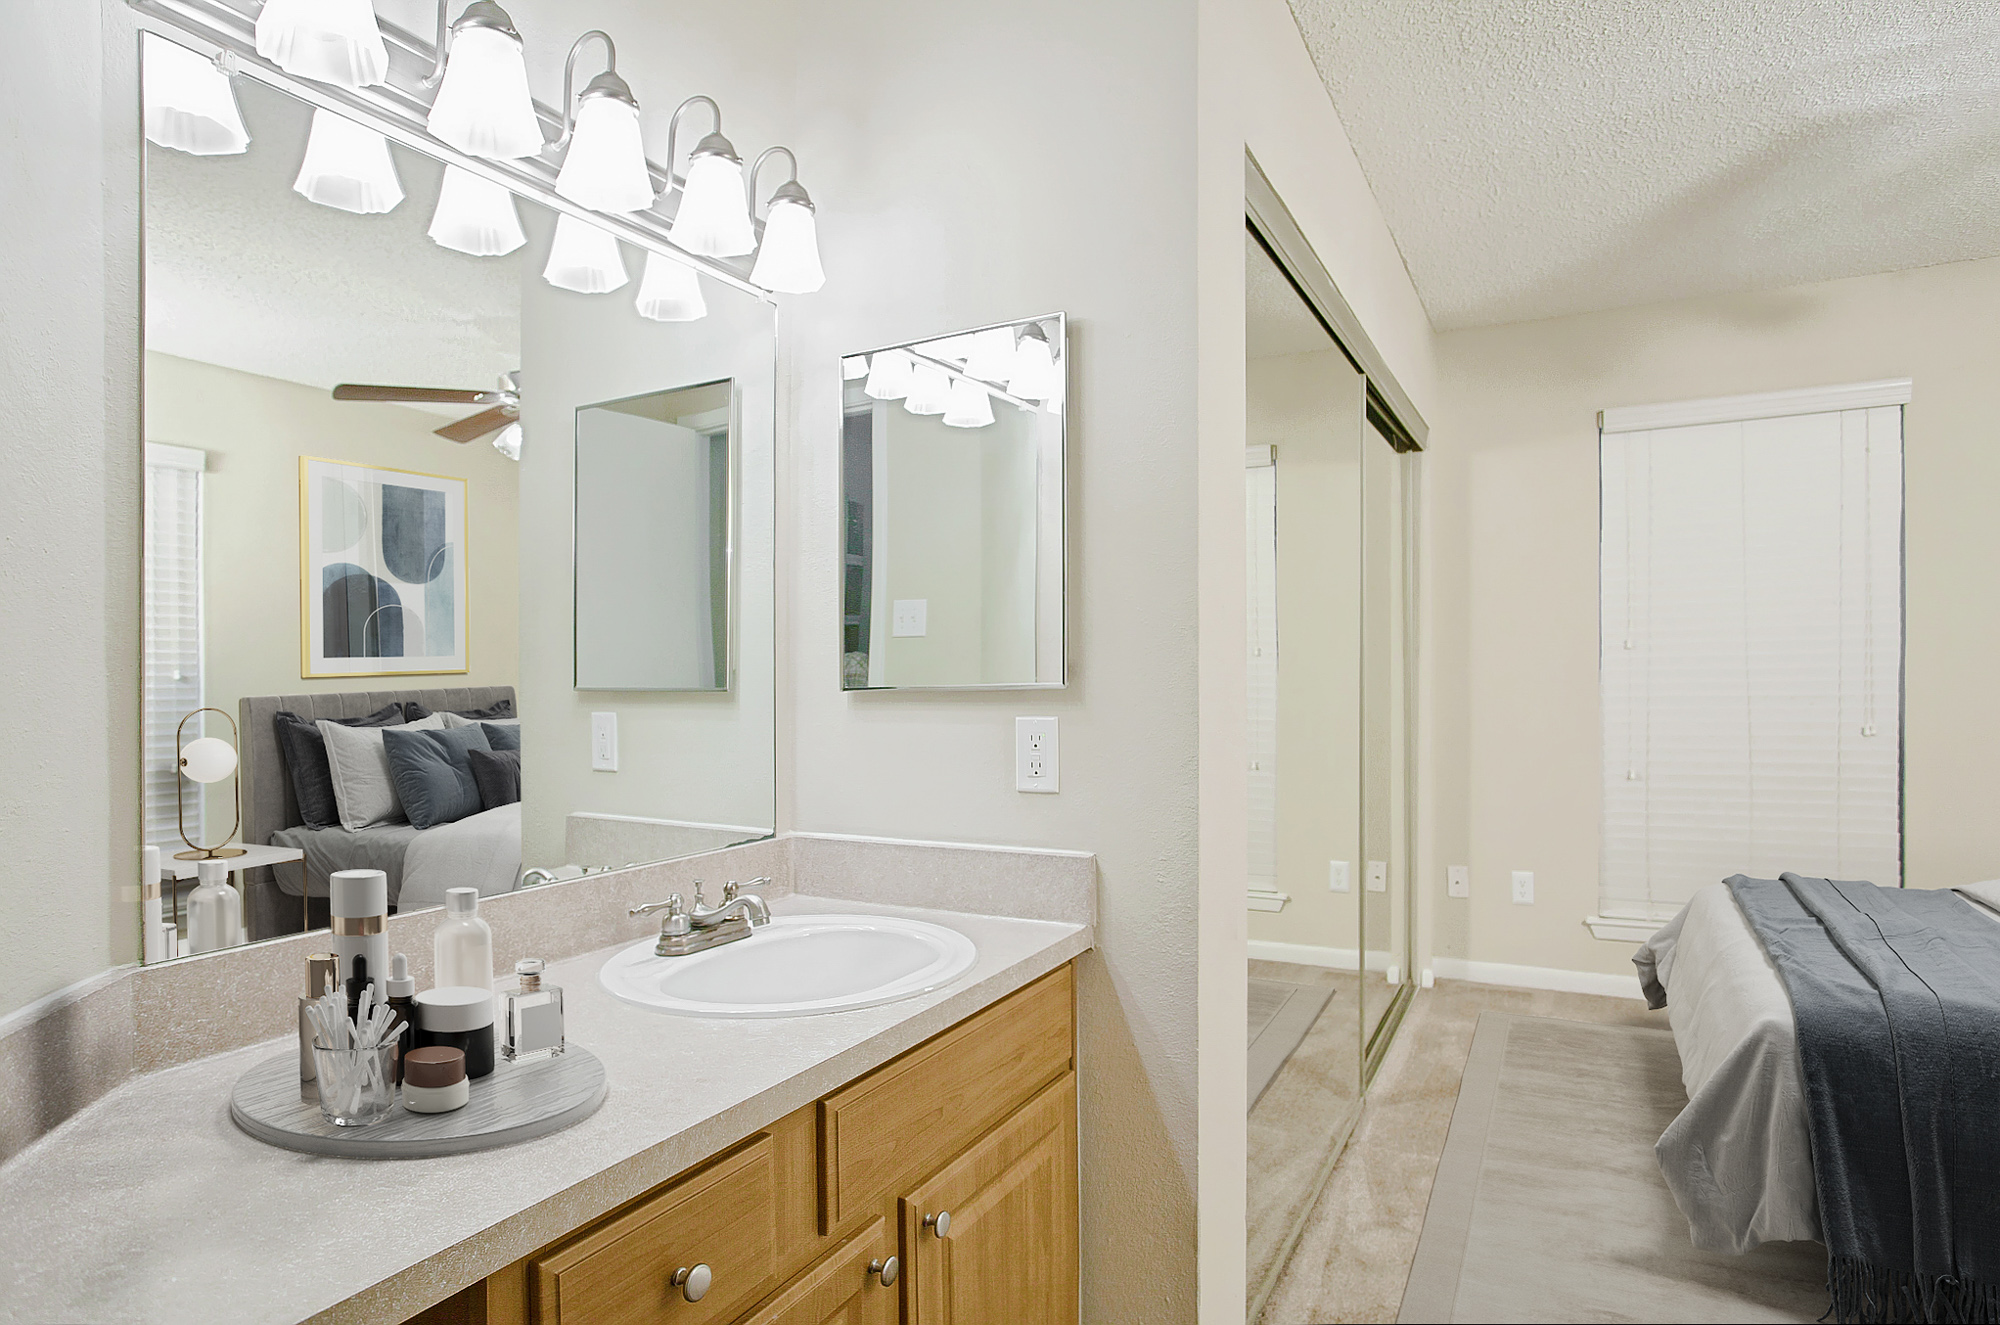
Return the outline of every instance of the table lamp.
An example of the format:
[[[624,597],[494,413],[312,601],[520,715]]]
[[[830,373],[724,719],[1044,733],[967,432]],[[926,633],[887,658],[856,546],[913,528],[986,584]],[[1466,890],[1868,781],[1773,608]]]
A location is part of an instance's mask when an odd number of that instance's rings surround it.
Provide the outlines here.
[[[229,721],[233,737],[239,736],[236,723],[225,711],[211,707],[198,709],[185,716],[177,727],[178,770],[186,779],[203,784],[216,783],[235,774],[238,767],[238,755],[234,744],[217,737],[200,737],[183,745],[181,739],[187,722],[203,712],[216,712]],[[234,823],[221,844],[212,847],[195,844],[186,832],[184,784],[177,779],[177,817],[181,838],[191,849],[174,854],[176,860],[212,860],[246,855],[246,848],[225,845],[236,835],[241,823],[240,785],[232,788],[232,798],[236,814]]]

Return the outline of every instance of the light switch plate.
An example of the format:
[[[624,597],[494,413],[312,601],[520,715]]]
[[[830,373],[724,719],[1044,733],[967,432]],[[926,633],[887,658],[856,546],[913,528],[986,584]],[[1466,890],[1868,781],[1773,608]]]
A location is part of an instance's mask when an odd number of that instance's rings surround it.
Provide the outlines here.
[[[1028,793],[1056,793],[1059,789],[1059,772],[1057,722],[1056,717],[1016,717],[1016,790]]]
[[[1347,893],[1351,891],[1351,875],[1349,861],[1329,861],[1329,890],[1336,893]]]
[[[1469,866],[1455,865],[1447,868],[1447,892],[1449,897],[1458,898],[1469,898]]]
[[[1388,865],[1383,861],[1368,861],[1367,866],[1366,888],[1369,892],[1386,893]]]
[[[617,714],[613,712],[592,712],[591,717],[591,766],[594,771],[618,771],[618,743]]]
[[[893,600],[892,609],[892,636],[897,637],[924,637],[927,633],[927,599]]]
[[[1511,877],[1512,901],[1516,904],[1534,904],[1534,874],[1529,871],[1513,871]]]

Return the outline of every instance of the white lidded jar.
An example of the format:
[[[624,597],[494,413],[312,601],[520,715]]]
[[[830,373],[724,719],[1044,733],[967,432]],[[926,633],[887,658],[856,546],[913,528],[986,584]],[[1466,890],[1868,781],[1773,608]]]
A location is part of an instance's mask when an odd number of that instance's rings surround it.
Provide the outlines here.
[[[229,864],[224,860],[202,860],[197,863],[198,885],[188,896],[186,902],[190,951],[194,953],[210,952],[238,945],[242,940],[242,898],[228,880]]]
[[[480,894],[476,888],[460,887],[446,890],[446,915],[437,928],[434,941],[434,984],[439,987],[475,987],[491,992],[493,985],[493,947],[490,926],[476,914]]]

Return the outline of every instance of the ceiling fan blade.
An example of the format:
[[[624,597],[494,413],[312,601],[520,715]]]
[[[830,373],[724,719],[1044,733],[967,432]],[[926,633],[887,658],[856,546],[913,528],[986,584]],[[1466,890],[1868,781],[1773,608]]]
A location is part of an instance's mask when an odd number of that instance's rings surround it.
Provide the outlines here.
[[[332,396],[334,400],[419,403],[472,404],[490,403],[496,393],[457,389],[349,384],[339,384],[332,389]]]
[[[468,443],[505,426],[518,416],[518,407],[501,405],[483,411],[434,430],[437,435],[462,444]]]

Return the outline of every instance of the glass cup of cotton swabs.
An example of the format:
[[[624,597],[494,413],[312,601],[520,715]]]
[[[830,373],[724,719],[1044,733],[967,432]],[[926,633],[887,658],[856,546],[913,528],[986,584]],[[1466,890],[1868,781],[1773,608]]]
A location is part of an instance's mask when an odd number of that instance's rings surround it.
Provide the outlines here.
[[[366,1126],[385,1119],[395,1107],[399,1017],[386,999],[377,1001],[374,984],[365,982],[352,1006],[343,994],[330,990],[306,1008],[312,1031],[319,1106],[328,1123],[342,1127]]]

